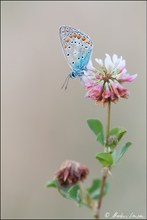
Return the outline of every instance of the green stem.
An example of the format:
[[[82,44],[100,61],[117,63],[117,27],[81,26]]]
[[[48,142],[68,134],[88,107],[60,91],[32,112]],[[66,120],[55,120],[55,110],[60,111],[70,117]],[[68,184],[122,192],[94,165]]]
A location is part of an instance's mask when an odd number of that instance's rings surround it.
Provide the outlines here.
[[[80,189],[80,190],[82,198],[82,203],[91,209],[93,208],[93,204],[94,202],[89,195],[88,193],[87,195],[87,193],[83,186],[81,182],[79,183]]]
[[[107,120],[106,133],[106,142],[108,137],[109,136],[110,126],[110,120],[111,106],[111,101],[109,101],[108,104],[108,109],[107,116]],[[105,146],[104,152],[108,152],[108,149],[106,145]]]
[[[108,177],[108,172],[109,168],[107,167],[105,168],[108,168],[104,170],[102,178],[101,185],[99,200],[98,201],[97,212],[95,216],[96,219],[100,219],[100,211],[102,203],[103,196],[104,192],[104,188],[106,183],[107,175]],[[108,137],[109,136],[110,126],[110,117],[111,107],[111,103],[109,100],[108,105],[107,119],[106,134],[106,141]],[[108,150],[107,146],[105,146],[104,151],[104,152],[108,152]]]
[[[111,107],[111,103],[109,100],[108,104],[108,108],[107,121],[106,133],[106,137],[107,139],[109,134],[110,128],[110,117]]]

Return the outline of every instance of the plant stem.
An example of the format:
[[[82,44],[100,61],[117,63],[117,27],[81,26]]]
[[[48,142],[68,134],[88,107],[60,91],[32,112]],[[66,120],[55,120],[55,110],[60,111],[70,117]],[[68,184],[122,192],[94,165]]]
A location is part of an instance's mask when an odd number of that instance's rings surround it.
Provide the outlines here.
[[[109,134],[110,128],[110,117],[111,107],[111,103],[109,100],[108,105],[107,121],[106,134],[106,139],[107,139]]]
[[[87,191],[83,188],[83,186],[81,182],[79,182],[80,190],[82,197],[82,203],[88,207],[91,208],[93,208],[93,204],[94,202],[89,195],[88,193],[87,195]]]
[[[102,203],[103,196],[104,192],[104,189],[106,181],[108,174],[109,168],[107,167],[103,167],[105,168],[103,174],[101,184],[100,194],[98,202],[97,211],[96,215],[95,216],[96,219],[100,219],[100,211]],[[110,117],[111,107],[111,103],[109,100],[108,105],[107,119],[106,134],[106,141],[107,139],[109,134],[110,128]],[[108,152],[108,149],[106,145],[104,151],[104,152]]]
[[[107,119],[106,132],[106,142],[108,137],[109,136],[110,126],[110,119],[111,107],[111,103],[109,100],[108,105]],[[108,152],[108,148],[105,144],[104,152]]]
[[[101,186],[100,192],[100,196],[98,201],[97,212],[95,216],[96,219],[100,219],[100,210],[102,203],[102,201],[104,190],[105,185],[108,174],[108,172],[106,173],[105,171],[102,177]]]

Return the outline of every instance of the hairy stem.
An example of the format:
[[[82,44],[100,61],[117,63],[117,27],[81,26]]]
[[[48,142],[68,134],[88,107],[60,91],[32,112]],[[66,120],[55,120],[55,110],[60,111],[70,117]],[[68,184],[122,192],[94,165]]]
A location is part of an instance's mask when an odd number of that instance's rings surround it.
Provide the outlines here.
[[[108,167],[104,167],[102,179],[101,184],[100,194],[97,207],[97,211],[95,217],[96,219],[100,219],[100,211],[102,203],[103,196],[104,192],[104,188],[106,183],[106,181],[108,174],[109,169]],[[107,139],[109,134],[110,128],[110,117],[111,107],[111,103],[109,100],[108,105],[107,119],[106,134],[106,141]],[[104,152],[108,152],[107,146],[105,146]]]

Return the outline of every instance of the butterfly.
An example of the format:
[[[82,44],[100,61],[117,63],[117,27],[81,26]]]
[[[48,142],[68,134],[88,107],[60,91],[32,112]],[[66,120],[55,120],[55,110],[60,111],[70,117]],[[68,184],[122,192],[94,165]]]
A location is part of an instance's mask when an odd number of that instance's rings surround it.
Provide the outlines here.
[[[64,54],[71,69],[71,71],[67,78],[66,79],[62,87],[62,89],[65,85],[65,89],[67,89],[67,85],[70,78],[75,79],[73,78],[81,77],[87,69],[87,66],[91,57],[92,52],[93,48],[93,44],[92,41],[89,36],[79,30],[76,29],[69,26],[61,26],[59,29],[59,33],[60,39],[62,46]]]

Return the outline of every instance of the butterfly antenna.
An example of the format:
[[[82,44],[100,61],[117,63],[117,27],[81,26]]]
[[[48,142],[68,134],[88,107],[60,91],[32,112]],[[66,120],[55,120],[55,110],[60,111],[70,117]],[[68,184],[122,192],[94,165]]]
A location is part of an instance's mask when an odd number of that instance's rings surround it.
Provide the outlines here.
[[[61,88],[62,90],[65,86],[65,91],[67,88],[70,77],[70,75],[68,75],[65,80]]]

